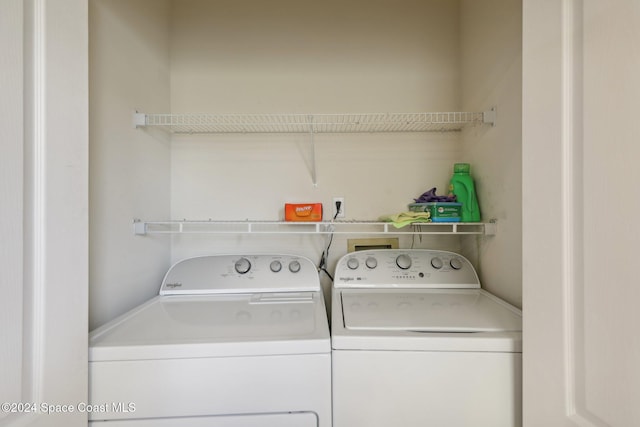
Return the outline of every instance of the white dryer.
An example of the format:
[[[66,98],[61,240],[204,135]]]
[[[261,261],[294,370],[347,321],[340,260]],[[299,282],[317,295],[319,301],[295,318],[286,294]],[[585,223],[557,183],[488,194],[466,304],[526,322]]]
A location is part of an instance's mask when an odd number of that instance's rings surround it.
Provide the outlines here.
[[[329,427],[331,423],[331,351],[327,316],[316,267],[310,260],[297,255],[221,255],[190,258],[177,263],[166,274],[158,296],[92,332],[89,338],[89,421],[95,427],[102,425],[117,427],[289,427]]]
[[[332,303],[333,403],[333,427],[521,427],[521,394],[522,330],[521,311],[482,289],[477,274],[467,259],[452,252],[416,249],[412,250],[370,250],[351,253],[340,259],[336,267]]]

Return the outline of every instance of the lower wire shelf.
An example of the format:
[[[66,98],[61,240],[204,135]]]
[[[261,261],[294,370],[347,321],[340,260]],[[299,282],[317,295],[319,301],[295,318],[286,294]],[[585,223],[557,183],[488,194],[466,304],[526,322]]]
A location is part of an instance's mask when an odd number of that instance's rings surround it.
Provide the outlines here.
[[[145,221],[138,219],[134,219],[133,224],[134,235],[157,234],[364,234],[368,235],[391,234],[450,235],[495,235],[497,230],[497,221],[467,223],[455,222],[448,223],[440,222],[418,222],[409,224],[399,228],[390,222],[352,220],[346,221],[297,222],[250,220],[182,220],[160,221]]]

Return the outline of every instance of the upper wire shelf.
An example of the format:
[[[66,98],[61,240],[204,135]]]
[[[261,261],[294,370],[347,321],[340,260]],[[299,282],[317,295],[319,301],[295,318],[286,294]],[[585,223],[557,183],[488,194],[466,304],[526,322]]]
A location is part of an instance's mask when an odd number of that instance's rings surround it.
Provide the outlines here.
[[[495,108],[485,112],[444,112],[422,113],[374,113],[352,114],[156,114],[134,113],[134,127],[158,127],[175,134],[236,133],[334,133],[379,132],[440,132],[459,131],[463,128],[470,125],[487,124],[494,125],[496,116]]]

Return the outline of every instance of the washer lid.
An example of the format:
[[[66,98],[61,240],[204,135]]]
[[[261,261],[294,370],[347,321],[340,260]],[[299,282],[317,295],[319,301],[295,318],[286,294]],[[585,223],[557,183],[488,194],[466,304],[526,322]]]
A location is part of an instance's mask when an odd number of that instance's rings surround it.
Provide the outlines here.
[[[272,292],[261,294],[249,294],[198,296],[158,296],[119,318],[97,329],[90,334],[89,361],[160,359],[195,357],[245,356],[252,355],[321,353],[331,351],[326,314],[321,294],[317,292]]]
[[[448,290],[383,290],[369,291],[345,290],[341,293],[344,324],[345,330],[358,330],[434,332],[501,332],[522,330],[522,321],[520,312],[507,304],[480,289]]]

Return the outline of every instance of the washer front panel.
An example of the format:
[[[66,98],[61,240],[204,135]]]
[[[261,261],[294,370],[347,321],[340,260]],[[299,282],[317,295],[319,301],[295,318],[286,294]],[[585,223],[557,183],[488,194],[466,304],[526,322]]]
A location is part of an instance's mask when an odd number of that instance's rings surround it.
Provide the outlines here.
[[[89,362],[89,395],[91,405],[110,405],[114,402],[135,402],[135,412],[114,411],[89,413],[89,420],[133,420],[170,418],[176,420],[175,427],[184,426],[179,422],[181,417],[234,416],[261,414],[312,412],[316,414],[316,427],[331,427],[331,353],[299,355],[261,355],[241,357],[193,357],[189,358],[100,362]]]
[[[521,386],[522,354],[517,353],[414,351],[391,351],[342,350],[334,352],[332,362],[333,384],[333,427],[497,427],[521,427]]]

